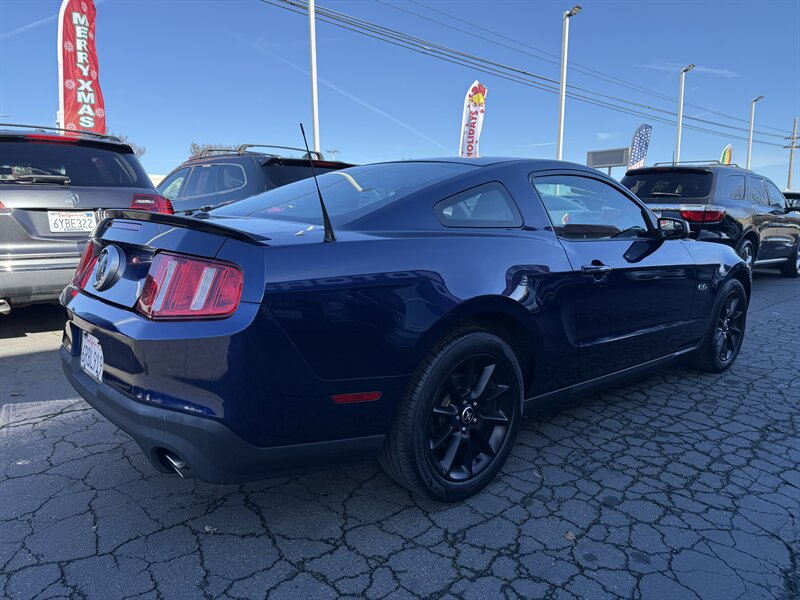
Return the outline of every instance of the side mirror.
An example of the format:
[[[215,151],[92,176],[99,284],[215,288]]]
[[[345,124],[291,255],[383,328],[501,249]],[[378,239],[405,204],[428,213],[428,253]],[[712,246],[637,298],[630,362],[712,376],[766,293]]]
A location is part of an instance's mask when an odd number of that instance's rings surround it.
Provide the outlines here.
[[[662,239],[684,239],[689,237],[690,231],[690,227],[688,222],[682,219],[672,218],[659,218],[658,223],[659,232]]]

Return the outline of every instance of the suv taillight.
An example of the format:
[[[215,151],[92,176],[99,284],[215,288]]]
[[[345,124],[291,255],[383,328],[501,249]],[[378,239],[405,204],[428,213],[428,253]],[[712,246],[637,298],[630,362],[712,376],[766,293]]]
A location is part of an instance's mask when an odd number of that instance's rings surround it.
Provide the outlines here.
[[[681,205],[679,208],[680,216],[688,222],[703,223],[715,223],[721,221],[724,217],[726,213],[726,208],[722,206],[710,205]]]
[[[155,256],[145,280],[142,292],[137,303],[137,310],[142,314],[152,319],[172,319],[217,318],[229,316],[236,310],[241,297],[243,282],[242,271],[234,265],[213,260],[192,257],[165,252],[161,252]]]
[[[95,245],[90,240],[86,245],[72,280],[72,284],[79,289],[84,289],[89,277],[93,270],[97,262],[99,253]]]
[[[136,210],[168,214],[175,214],[170,200],[160,195],[148,194],[135,194],[129,208]]]

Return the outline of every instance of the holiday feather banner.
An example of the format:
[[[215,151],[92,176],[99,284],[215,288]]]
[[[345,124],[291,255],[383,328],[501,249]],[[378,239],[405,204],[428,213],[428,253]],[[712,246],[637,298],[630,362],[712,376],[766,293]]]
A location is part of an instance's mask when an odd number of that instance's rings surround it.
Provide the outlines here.
[[[60,8],[58,24],[59,109],[58,116],[58,126],[66,129],[88,131],[105,134],[106,130],[106,119],[104,102],[99,83],[99,66],[95,41],[96,9],[93,0],[64,0]]]
[[[484,118],[487,88],[476,80],[469,88],[465,97],[462,119],[461,134],[459,146],[459,157],[475,158],[479,156],[479,140]]]

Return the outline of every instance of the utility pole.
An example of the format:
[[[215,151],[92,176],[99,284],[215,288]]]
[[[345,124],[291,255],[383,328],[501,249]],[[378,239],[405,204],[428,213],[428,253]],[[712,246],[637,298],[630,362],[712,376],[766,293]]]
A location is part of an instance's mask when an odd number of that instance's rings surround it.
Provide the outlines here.
[[[680,162],[681,141],[682,129],[684,94],[685,74],[695,68],[695,64],[691,64],[681,69],[680,74],[679,100],[677,122],[677,131],[676,148],[674,156],[673,163],[677,163]]]
[[[309,28],[310,50],[310,66],[311,88],[312,114],[313,148],[316,152],[320,151],[318,104],[317,79],[316,48],[315,17],[315,0],[308,0],[308,7]]]
[[[755,104],[763,98],[763,96],[758,96],[751,101],[751,110],[749,131],[747,152],[746,167],[748,169],[750,169],[751,161],[752,145],[753,137],[754,119],[755,111]]]
[[[785,138],[790,140],[790,144],[783,147],[790,148],[790,153],[788,175],[787,190],[792,190],[792,179],[794,155],[794,149],[799,148],[797,132],[798,118],[794,117],[793,132],[791,138]]]
[[[559,107],[558,128],[556,154],[556,159],[561,161],[563,152],[564,115],[565,111],[566,82],[569,27],[569,19],[581,11],[581,6],[577,5],[571,9],[563,13],[562,36],[562,45],[559,98]]]

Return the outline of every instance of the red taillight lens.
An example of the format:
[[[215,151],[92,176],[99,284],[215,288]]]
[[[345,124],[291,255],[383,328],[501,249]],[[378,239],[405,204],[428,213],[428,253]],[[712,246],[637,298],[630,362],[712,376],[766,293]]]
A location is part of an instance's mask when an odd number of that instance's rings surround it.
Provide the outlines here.
[[[136,210],[168,214],[175,214],[170,200],[160,195],[144,194],[135,194],[129,208]]]
[[[137,304],[137,311],[152,319],[180,319],[222,317],[228,316],[235,311],[241,298],[243,279],[242,271],[236,266],[226,263],[163,252],[156,255],[151,265]]]
[[[86,245],[72,280],[72,284],[80,289],[84,289],[89,277],[93,270],[98,258],[98,253],[95,245],[90,240]]]
[[[707,206],[703,205],[693,206],[687,206],[685,205],[680,207],[679,211],[682,218],[689,222],[704,223],[712,223],[721,221],[724,217],[726,213],[725,207],[717,206]]]

